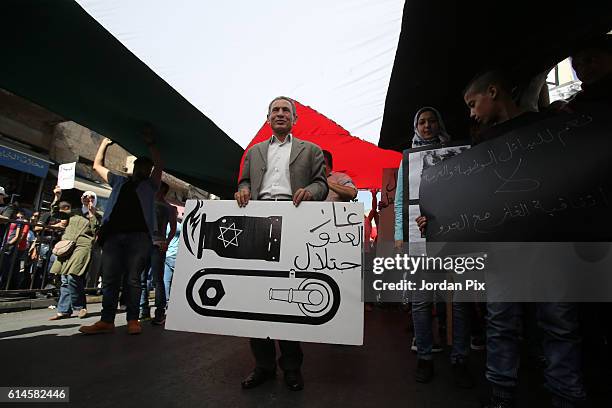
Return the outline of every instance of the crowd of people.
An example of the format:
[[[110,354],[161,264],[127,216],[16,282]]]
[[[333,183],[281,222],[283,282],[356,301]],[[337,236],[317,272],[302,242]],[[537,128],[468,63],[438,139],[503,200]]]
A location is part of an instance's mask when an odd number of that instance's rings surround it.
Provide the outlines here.
[[[155,295],[153,324],[164,324],[181,227],[176,211],[165,199],[169,186],[161,181],[163,162],[148,129],[143,137],[150,150],[151,158],[141,157],[135,161],[133,173],[129,177],[112,173],[104,164],[105,151],[113,141],[104,138],[95,158],[93,168],[113,189],[103,216],[96,207],[96,195],[90,191],[83,194],[80,208],[73,210],[69,203],[61,201],[61,190],[56,188],[50,214],[43,223],[39,214],[34,214],[29,222],[25,222],[22,211],[10,205],[3,210],[1,220],[10,220],[5,247],[20,260],[31,250],[42,252],[44,242],[53,247],[54,258],[49,267],[50,272],[59,276],[61,283],[57,312],[51,320],[68,318],[76,312],[79,317],[87,316],[84,288],[86,272],[94,244],[103,250],[101,320],[78,329],[85,334],[113,333],[121,291],[126,308],[127,332],[132,335],[142,333],[141,321],[151,318],[148,293],[154,287]],[[269,139],[255,145],[246,152],[238,187],[234,197],[239,207],[246,207],[251,200],[290,201],[298,208],[303,201],[347,201],[355,199],[358,190],[346,174],[333,171],[333,155],[316,145],[296,137],[291,132],[298,118],[294,101],[281,95],[269,102],[267,120],[273,132]],[[519,343],[524,305],[513,303],[492,303],[477,305],[452,302],[452,345],[450,359],[457,387],[472,388],[475,382],[467,363],[470,346],[470,326],[478,326],[476,311],[486,309],[486,342],[475,348],[486,348],[487,358],[485,375],[493,390],[487,408],[513,407],[518,383]],[[568,303],[536,304],[538,322],[543,336],[544,377],[555,407],[578,407],[586,398],[581,363],[580,321],[576,305]],[[524,109],[515,102],[512,83],[506,74],[498,69],[477,74],[466,86],[463,97],[472,118],[481,128],[474,144],[495,138],[512,129],[517,129],[540,120],[541,114]],[[574,69],[583,83],[583,90],[571,100],[552,106],[547,114],[562,114],[587,108],[589,102],[610,103],[612,72],[612,49],[607,39],[573,55]],[[413,348],[417,354],[415,381],[423,383],[431,382],[434,376],[433,354],[438,347],[434,339],[436,307],[433,292],[421,291],[411,301],[414,336]],[[273,339],[252,338],[249,345],[256,363],[254,369],[241,383],[244,390],[254,388],[275,377],[277,368],[276,345]],[[444,125],[443,114],[434,107],[422,107],[414,117],[413,147],[444,144],[452,140]],[[284,374],[284,381],[290,390],[299,391],[305,386],[301,370],[304,356],[299,342],[281,340],[278,363]],[[395,246],[400,251],[404,246],[403,225],[404,221],[402,173],[400,169],[395,200]],[[376,199],[366,217],[366,254],[372,251],[371,221],[376,219]],[[24,283],[10,281],[16,274],[6,270],[4,261],[1,285],[20,288]],[[421,216],[413,220],[422,232],[427,228],[427,217]],[[43,235],[50,230],[60,232],[53,246]],[[5,189],[0,188],[0,201],[6,198]]]
[[[0,289],[24,290],[59,287],[59,297],[55,314],[48,320],[59,320],[69,318],[75,314],[80,318],[87,318],[86,291],[87,284],[98,286],[99,277],[91,259],[98,257],[102,268],[101,287],[104,301],[101,321],[94,325],[81,327],[81,331],[87,334],[112,331],[120,292],[126,308],[129,334],[141,333],[140,321],[150,320],[149,292],[155,288],[155,313],[151,323],[158,326],[164,324],[181,229],[176,207],[166,201],[169,185],[161,181],[163,165],[158,151],[154,146],[151,131],[146,129],[144,139],[150,147],[152,160],[144,156],[135,161],[133,174],[126,176],[112,173],[103,165],[106,148],[113,143],[110,139],[104,139],[94,160],[94,170],[113,188],[108,205],[102,212],[97,206],[97,195],[89,190],[82,194],[80,208],[73,208],[70,202],[61,201],[62,191],[58,185],[53,191],[54,197],[48,212],[34,212],[29,220],[24,217],[24,212],[15,201],[2,207],[0,222],[4,239],[0,279]],[[0,187],[0,205],[8,196],[4,189]]]
[[[0,205],[4,205],[0,212],[0,239],[2,239],[2,250],[0,254],[0,290],[41,289],[52,286],[53,278],[49,274],[49,269],[52,263],[51,252],[52,245],[58,241],[65,226],[66,220],[59,218],[52,218],[50,211],[43,212],[35,211],[28,217],[26,210],[21,208],[18,202],[5,202],[9,197],[4,188],[0,186]]]
[[[541,335],[540,354],[536,357],[541,359],[546,388],[551,392],[553,407],[581,406],[586,400],[586,392],[584,384],[582,335],[586,328],[580,316],[580,304],[555,302],[528,304],[501,302],[488,302],[486,306],[486,347],[487,355],[485,376],[491,386],[491,399],[486,406],[490,408],[514,407],[520,362],[519,339],[526,334],[524,320],[535,319]],[[583,90],[569,100],[555,104],[544,112],[533,112],[520,107],[513,97],[513,84],[508,74],[500,70],[486,71],[475,76],[465,88],[463,97],[472,118],[481,129],[472,144],[482,143],[550,116],[576,112],[589,113],[589,103],[611,104],[612,100],[610,84],[612,80],[612,47],[608,36],[572,56],[572,62],[577,76],[583,83]],[[432,381],[434,372],[432,354],[433,343],[432,322],[433,291],[417,291],[412,300],[412,313],[417,355],[415,381],[425,383]],[[450,357],[456,384],[464,388],[474,387],[473,377],[466,365],[469,347],[469,308],[475,305],[452,301],[452,348]],[[425,107],[418,111],[414,119],[413,147],[444,144],[452,139],[447,133],[440,113],[434,107]],[[397,250],[403,248],[403,192],[402,171],[398,175],[397,191],[395,201],[395,237]],[[611,340],[608,334],[596,327],[597,346],[605,346]],[[427,218],[421,215],[414,220],[423,234],[427,227]]]

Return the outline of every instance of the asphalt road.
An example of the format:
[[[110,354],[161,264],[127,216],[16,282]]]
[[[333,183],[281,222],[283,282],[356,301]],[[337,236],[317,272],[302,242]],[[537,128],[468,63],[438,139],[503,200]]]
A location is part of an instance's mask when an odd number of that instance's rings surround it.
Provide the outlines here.
[[[365,345],[361,347],[320,344],[303,344],[305,389],[301,392],[292,392],[285,388],[281,375],[274,381],[252,390],[241,390],[239,381],[252,370],[253,362],[246,339],[235,337],[176,332],[145,324],[143,334],[134,337],[126,334],[125,315],[118,315],[116,333],[89,337],[79,334],[77,330],[82,323],[91,324],[99,318],[100,304],[88,306],[94,316],[81,320],[74,318],[52,322],[46,320],[55,312],[48,309],[0,314],[0,386],[70,386],[70,404],[54,404],[50,406],[93,407],[297,407],[355,407],[476,408],[486,389],[483,377],[485,352],[473,352],[470,361],[471,369],[478,378],[479,386],[472,390],[460,390],[453,385],[447,353],[436,355],[435,362],[436,375],[432,383],[425,385],[414,382],[416,357],[409,349],[412,334],[408,330],[408,313],[391,310],[377,310],[366,313]],[[541,377],[536,370],[526,369],[521,371],[520,407],[548,407],[547,395],[541,388]],[[49,404],[31,404],[37,407]],[[15,406],[28,406],[22,403]]]

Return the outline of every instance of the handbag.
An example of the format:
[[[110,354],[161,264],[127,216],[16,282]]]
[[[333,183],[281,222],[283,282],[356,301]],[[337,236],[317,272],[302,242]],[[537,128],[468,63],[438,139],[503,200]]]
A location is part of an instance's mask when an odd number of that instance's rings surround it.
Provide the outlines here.
[[[56,243],[52,249],[52,253],[61,259],[65,259],[71,256],[76,246],[76,240],[82,235],[85,230],[89,225],[89,219],[86,223],[74,240],[69,240],[63,239]]]

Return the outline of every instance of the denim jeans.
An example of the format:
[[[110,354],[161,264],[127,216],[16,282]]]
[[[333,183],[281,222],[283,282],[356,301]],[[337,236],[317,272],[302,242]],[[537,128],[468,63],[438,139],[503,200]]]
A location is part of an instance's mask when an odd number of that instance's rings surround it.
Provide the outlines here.
[[[432,353],[433,344],[432,321],[432,307],[434,295],[433,291],[420,290],[413,293],[412,308],[412,313],[417,349],[417,355],[419,359],[430,360],[433,358]],[[452,364],[463,362],[467,359],[468,354],[469,342],[468,338],[469,334],[468,327],[469,303],[452,302],[453,341],[450,358]]]
[[[546,386],[555,397],[571,401],[584,401],[585,395],[581,372],[581,359],[579,327],[577,306],[570,303],[538,303],[536,307],[537,311],[537,322],[543,333],[543,351],[548,363],[544,371]],[[517,303],[487,303],[487,352],[486,379],[493,384],[493,393],[503,397],[512,397],[518,381],[519,357],[519,330],[524,305]]]
[[[166,257],[164,265],[164,285],[166,292],[166,299],[169,303],[171,285],[173,276],[176,258],[174,257]]]
[[[72,314],[73,311],[77,312],[86,307],[85,285],[84,287],[85,279],[85,275],[79,276],[68,274],[61,275],[60,295],[57,306],[57,312],[64,314]]]
[[[138,233],[117,233],[109,235],[104,243],[103,252],[102,274],[103,284],[103,296],[101,320],[105,322],[113,323],[116,315],[118,298],[123,276],[126,276],[127,287],[122,288],[126,291],[126,303],[127,311],[126,320],[137,320],[139,316],[139,304],[141,291],[140,282],[141,275],[150,253],[151,239],[147,232]]]
[[[151,288],[155,286],[155,308],[156,306],[155,316],[160,317],[164,315],[167,302],[166,291],[164,283],[165,252],[161,252],[158,246],[152,245],[151,244],[149,268],[145,268],[141,277],[141,287],[140,310],[148,314],[149,310],[149,300],[148,296]]]

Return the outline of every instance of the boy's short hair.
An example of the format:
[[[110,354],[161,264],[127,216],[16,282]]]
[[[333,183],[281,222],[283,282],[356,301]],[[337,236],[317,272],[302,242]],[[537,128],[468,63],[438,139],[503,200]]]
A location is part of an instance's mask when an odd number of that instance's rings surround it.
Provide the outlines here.
[[[514,87],[511,80],[509,78],[508,74],[501,70],[497,69],[489,70],[482,71],[476,75],[468,82],[463,91],[463,95],[467,94],[470,90],[477,93],[484,93],[491,85],[495,86],[509,95],[511,95]]]

